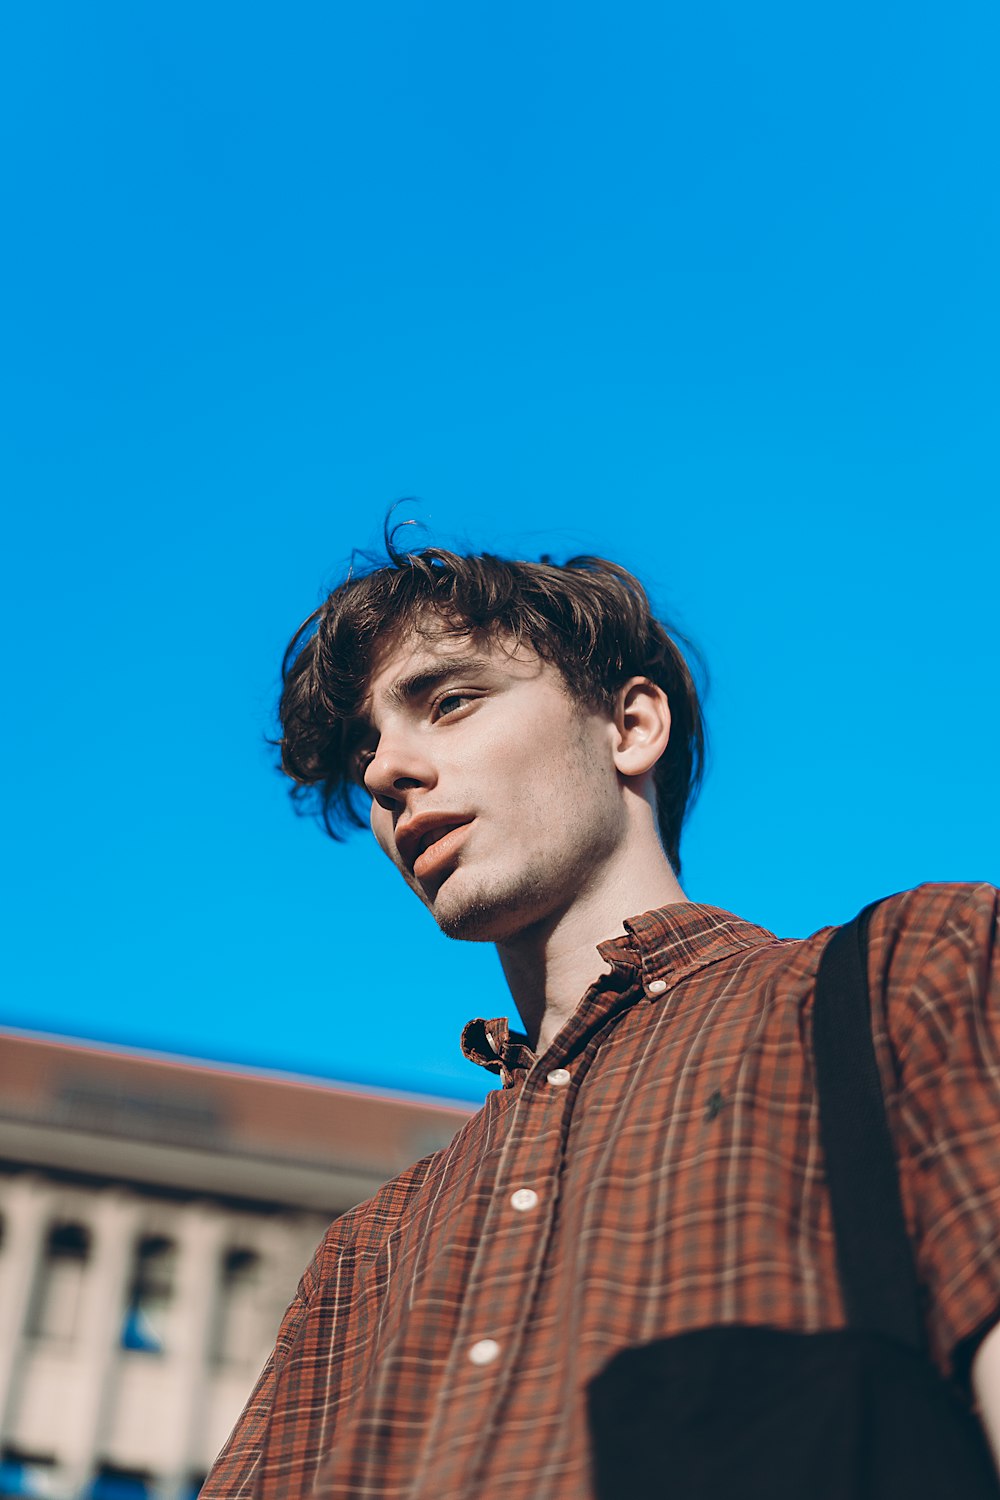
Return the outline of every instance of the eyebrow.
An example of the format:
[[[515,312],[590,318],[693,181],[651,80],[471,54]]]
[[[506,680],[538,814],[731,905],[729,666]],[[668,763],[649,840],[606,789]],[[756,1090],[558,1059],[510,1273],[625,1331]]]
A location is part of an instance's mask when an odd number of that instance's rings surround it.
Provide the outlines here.
[[[470,655],[459,657],[451,657],[434,665],[397,680],[388,691],[387,698],[394,706],[409,706],[423,698],[427,693],[454,677],[469,674],[478,675],[492,667],[490,659],[480,656]]]

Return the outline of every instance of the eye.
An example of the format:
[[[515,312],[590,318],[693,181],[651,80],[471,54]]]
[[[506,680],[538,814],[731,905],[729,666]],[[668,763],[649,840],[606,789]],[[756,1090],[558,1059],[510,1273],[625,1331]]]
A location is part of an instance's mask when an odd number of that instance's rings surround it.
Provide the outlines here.
[[[461,692],[450,692],[443,695],[435,701],[432,712],[435,719],[452,716],[466,704],[474,700],[473,695]]]

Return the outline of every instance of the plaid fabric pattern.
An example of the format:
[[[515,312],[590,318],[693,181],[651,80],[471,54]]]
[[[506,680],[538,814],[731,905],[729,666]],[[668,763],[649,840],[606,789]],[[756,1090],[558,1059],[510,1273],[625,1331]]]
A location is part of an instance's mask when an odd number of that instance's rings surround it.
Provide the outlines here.
[[[785,941],[715,908],[685,902],[632,920],[626,936],[600,947],[612,971],[591,988],[548,1052],[538,1060],[505,1020],[471,1022],[463,1039],[468,1056],[499,1073],[502,1084],[445,1150],[423,1160],[330,1227],[286,1314],[274,1352],[202,1496],[292,1500],[309,1495],[419,1500],[580,1500],[591,1492],[583,1396],[586,1383],[620,1348],[696,1328],[741,1322],[810,1332],[843,1326],[810,1056],[810,1014],[815,976],[827,929],[804,941]],[[947,1370],[958,1347],[1000,1315],[1000,946],[996,942],[998,892],[991,886],[937,885],[894,896],[875,912],[869,949],[874,1033],[936,1359]]]

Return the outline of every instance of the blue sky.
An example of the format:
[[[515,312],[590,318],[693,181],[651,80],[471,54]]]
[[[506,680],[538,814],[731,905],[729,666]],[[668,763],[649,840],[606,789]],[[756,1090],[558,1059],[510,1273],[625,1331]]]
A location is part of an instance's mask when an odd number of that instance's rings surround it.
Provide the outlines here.
[[[457,1052],[463,1020],[507,1009],[493,952],[446,941],[362,835],[340,849],[292,814],[266,746],[285,639],[401,495],[437,540],[533,554],[597,550],[631,565],[709,659],[712,766],[684,844],[687,893],[796,936],[845,918],[869,898],[925,880],[1000,880],[997,742],[998,373],[997,18],[993,7],[730,5],[440,5],[74,7],[42,1],[7,17],[0,97],[5,133],[3,466],[10,505],[4,587],[9,825],[5,1020],[24,1027],[474,1099],[487,1083]]]

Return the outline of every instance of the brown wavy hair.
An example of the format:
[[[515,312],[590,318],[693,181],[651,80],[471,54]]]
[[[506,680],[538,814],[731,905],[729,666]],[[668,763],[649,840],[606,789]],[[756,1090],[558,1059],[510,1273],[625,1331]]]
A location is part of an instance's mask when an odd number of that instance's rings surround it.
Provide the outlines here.
[[[572,697],[589,708],[611,711],[617,689],[632,676],[646,676],[664,689],[671,707],[672,725],[669,743],[654,772],[659,831],[666,854],[679,875],[681,829],[702,781],[705,755],[705,726],[694,678],[678,642],[702,665],[689,641],[654,617],[644,588],[628,570],[606,559],[582,554],[557,565],[544,555],[538,562],[510,560],[487,554],[464,555],[434,546],[399,552],[387,527],[385,560],[365,558],[295,632],[284,655],[279,710],[281,768],[295,783],[291,794],[299,811],[316,813],[331,836],[338,839],[345,828],[367,826],[367,796],[359,787],[351,766],[360,729],[359,717],[377,655],[409,629],[470,636],[481,643],[504,639],[513,649],[524,644],[559,670]]]

